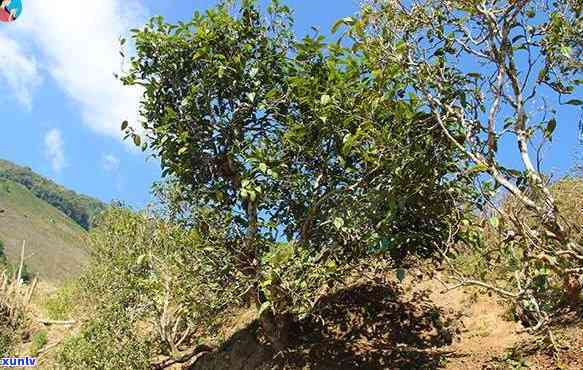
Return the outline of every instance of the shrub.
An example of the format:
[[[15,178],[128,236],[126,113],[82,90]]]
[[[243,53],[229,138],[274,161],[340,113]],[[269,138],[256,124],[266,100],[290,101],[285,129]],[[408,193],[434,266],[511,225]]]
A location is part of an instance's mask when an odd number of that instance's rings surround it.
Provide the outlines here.
[[[462,233],[465,237],[465,244],[456,248],[451,254],[453,257],[452,261],[454,270],[469,279],[477,279],[510,292],[516,292],[520,289],[517,277],[527,273],[532,277],[530,281],[530,290],[539,300],[539,308],[552,314],[566,303],[571,303],[581,299],[577,291],[572,292],[565,291],[565,284],[563,279],[562,266],[543,254],[535,255],[529,254],[529,244],[522,239],[512,225],[500,225],[496,218],[475,218],[465,222]],[[583,177],[564,177],[549,186],[565,223],[572,226],[571,234],[579,243],[583,242],[583,217],[581,211],[583,207]],[[501,200],[501,208],[508,214],[520,214],[523,220],[534,233],[542,234],[544,230],[535,217],[516,200],[511,195]],[[514,301],[512,305],[514,317],[521,320],[526,325],[532,325],[534,320],[532,303]],[[507,230],[504,234],[499,233],[502,226]],[[529,261],[525,267],[524,261]]]
[[[59,354],[59,363],[64,367],[113,368],[123,365],[135,368],[145,368],[156,358],[167,359],[184,356],[203,339],[212,342],[223,317],[227,315],[229,310],[241,303],[245,285],[236,283],[234,261],[226,252],[225,219],[215,216],[206,220],[212,226],[206,236],[162,219],[149,212],[134,213],[125,208],[113,208],[102,215],[98,225],[90,234],[90,246],[93,258],[91,264],[79,281],[79,291],[74,300],[83,302],[83,308],[76,315],[82,318],[83,323],[80,334],[68,340]],[[55,304],[58,314],[69,299],[64,291]]]
[[[70,369],[148,369],[151,349],[147,339],[142,337],[135,330],[128,316],[120,316],[120,309],[108,313],[102,312],[82,328],[80,334],[67,338],[57,356],[56,361],[59,367]]]
[[[62,286],[56,293],[48,297],[43,303],[43,307],[47,314],[49,319],[54,320],[69,320],[78,302],[76,302],[79,287],[77,281],[71,281]]]
[[[32,336],[32,344],[31,351],[33,355],[38,355],[38,354],[45,346],[48,342],[48,331],[46,330],[41,330],[37,332]]]

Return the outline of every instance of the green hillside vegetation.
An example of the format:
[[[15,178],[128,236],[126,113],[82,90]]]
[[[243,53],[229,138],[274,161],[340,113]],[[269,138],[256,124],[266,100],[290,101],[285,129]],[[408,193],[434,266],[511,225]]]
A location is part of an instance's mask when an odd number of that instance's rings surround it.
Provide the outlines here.
[[[0,179],[7,179],[22,185],[32,192],[37,197],[45,201],[61,211],[85,229],[87,230],[91,227],[95,216],[104,210],[106,206],[103,202],[67,189],[33,172],[31,168],[19,166],[4,160],[0,160]]]
[[[59,210],[37,197],[29,190],[21,185],[5,179],[0,179],[0,238],[4,245],[4,253],[8,261],[13,264],[19,260],[22,241],[26,239],[25,261],[31,272],[43,280],[53,283],[59,283],[76,275],[87,260],[87,253],[83,248],[83,240],[86,233],[84,229]]]
[[[6,266],[7,264],[7,259],[6,259],[4,243],[0,239],[0,268]]]

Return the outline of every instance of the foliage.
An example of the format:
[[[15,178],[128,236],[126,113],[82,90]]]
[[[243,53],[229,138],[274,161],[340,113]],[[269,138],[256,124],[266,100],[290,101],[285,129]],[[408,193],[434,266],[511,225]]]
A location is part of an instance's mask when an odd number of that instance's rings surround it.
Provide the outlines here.
[[[300,242],[310,243],[314,249],[330,249],[341,258],[362,257],[371,253],[387,253],[399,264],[409,253],[425,257],[432,256],[446,238],[449,223],[456,222],[454,210],[468,193],[467,178],[455,175],[465,166],[460,153],[446,138],[430,116],[421,112],[415,96],[403,94],[399,70],[395,69],[392,75],[382,75],[378,64],[356,45],[350,48],[338,43],[325,45],[321,35],[298,42],[295,47],[296,56],[289,71],[286,109],[278,117],[284,124],[282,164],[278,171],[285,182],[280,182],[280,213],[285,216],[272,219],[287,228],[294,227],[289,234],[299,233]],[[291,225],[287,224],[288,215],[292,215]]]
[[[24,186],[31,191],[34,195],[52,205],[61,211],[85,229],[91,228],[94,218],[105,209],[105,204],[95,199],[71,191],[35,173],[29,168],[21,167],[4,160],[0,160],[0,179],[7,179],[20,184]]]
[[[41,330],[37,332],[32,336],[32,344],[31,351],[33,355],[38,355],[38,354],[45,346],[48,342],[48,331],[46,330]]]
[[[5,249],[4,244],[0,239],[0,267],[4,267],[8,265],[8,262],[5,253]]]
[[[264,331],[276,349],[284,340],[282,321],[271,316],[299,309],[294,291],[298,287],[309,288],[305,276],[319,270],[313,283],[323,284],[330,266],[340,265],[344,268],[364,257],[374,254],[391,256],[395,263],[401,263],[410,254],[432,256],[448,235],[448,225],[454,221],[450,210],[458,206],[468,193],[466,176],[451,176],[465,166],[457,148],[450,142],[430,115],[421,112],[415,96],[402,94],[398,69],[389,77],[378,74],[380,67],[360,49],[337,42],[327,45],[320,34],[297,42],[289,30],[292,22],[288,8],[273,0],[265,17],[253,1],[243,1],[237,9],[223,3],[202,15],[197,13],[190,22],[173,25],[155,17],[143,30],[134,30],[136,56],[130,59],[131,69],[122,79],[125,84],[143,86],[142,110],[144,139],[125,121],[121,127],[136,144],[160,159],[164,175],[172,176],[178,189],[174,194],[183,195],[171,213],[190,217],[195,228],[205,227],[203,214],[216,213],[225,218],[226,240],[230,257],[241,262],[236,265],[238,284],[244,284],[261,314]]]
[[[80,288],[77,281],[71,281],[66,283],[58,289],[56,293],[50,295],[42,304],[43,308],[49,319],[53,320],[62,321],[70,320],[75,308],[78,304],[77,299],[80,293]]]
[[[112,311],[110,317],[99,316],[83,327],[79,335],[67,338],[57,356],[57,362],[60,368],[75,369],[121,369],[125,368],[142,369],[149,369],[149,355],[150,350],[148,339],[140,336],[130,324],[131,319],[126,316],[121,316],[119,311]]]
[[[80,280],[79,293],[76,297],[77,306],[82,308],[77,315],[85,318],[80,335],[68,341],[60,357],[60,362],[67,367],[116,367],[124,361],[125,365],[134,368],[144,368],[144,363],[160,357],[170,359],[188,355],[188,349],[193,348],[202,338],[212,341],[222,318],[239,305],[245,286],[240,279],[236,279],[237,270],[233,267],[237,262],[226,252],[224,220],[215,215],[209,215],[205,222],[213,226],[204,234],[194,229],[186,229],[177,224],[162,219],[150,212],[134,213],[124,208],[113,208],[102,215],[97,227],[91,231],[90,244],[93,258],[90,267]],[[116,348],[126,348],[127,352],[118,353]]]
[[[453,271],[464,276],[478,279],[510,293],[519,289],[520,280],[516,280],[516,274],[524,269],[523,261],[525,254],[524,246],[515,236],[517,232],[509,227],[504,234],[500,233],[499,225],[494,226],[490,219],[467,220],[466,229],[460,233],[466,235],[473,234],[476,238],[467,238],[465,244],[454,247],[450,252]],[[581,216],[581,202],[583,198],[583,182],[581,178],[571,177],[566,177],[552,184],[550,189],[561,210],[561,214],[567,224],[572,225],[573,238],[580,244],[583,240],[583,220]],[[533,282],[531,289],[536,293],[538,297],[544,297],[538,303],[541,308],[549,312],[553,312],[560,306],[564,304],[569,292],[565,292],[563,282],[552,269],[545,266],[534,265]],[[523,306],[530,307],[528,302],[518,302],[514,301],[511,307],[514,311],[512,317],[521,320],[527,325],[534,319],[531,310],[525,310]],[[511,197],[507,197],[502,202],[503,209],[509,213],[525,213],[523,206],[519,201]],[[527,221],[533,229],[540,229],[541,225],[536,223],[536,219],[532,218]]]
[[[481,175],[476,178],[476,189],[481,193],[475,204],[487,214],[494,228],[501,234],[514,233],[507,242],[521,245],[520,268],[517,272],[517,289],[510,292],[491,287],[522,306],[525,321],[537,329],[550,322],[550,308],[557,300],[548,296],[541,276],[549,276],[562,283],[564,292],[581,291],[583,248],[577,243],[550,190],[546,175],[540,170],[542,146],[552,141],[553,132],[559,123],[556,113],[547,100],[541,109],[539,102],[550,92],[558,93],[560,103],[578,106],[582,101],[563,97],[574,93],[581,81],[577,79],[581,68],[581,2],[567,0],[550,2],[532,1],[481,3],[466,1],[417,1],[407,5],[397,1],[369,1],[364,6],[360,18],[343,21],[348,27],[347,33],[356,36],[368,53],[388,70],[400,67],[405,90],[416,94],[425,111],[430,112],[450,141],[459,148],[473,164],[469,171]],[[510,214],[496,202],[502,190],[521,205]],[[520,166],[508,167],[502,157],[509,155],[520,160]],[[459,276],[459,284],[476,284],[471,278]],[[517,151],[501,150],[512,142]]]

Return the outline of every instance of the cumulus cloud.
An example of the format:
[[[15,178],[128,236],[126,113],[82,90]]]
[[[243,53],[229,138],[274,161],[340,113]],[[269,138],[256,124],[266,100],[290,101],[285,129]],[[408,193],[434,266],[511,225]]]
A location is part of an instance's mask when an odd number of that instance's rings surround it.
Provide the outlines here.
[[[105,170],[109,172],[115,172],[119,169],[120,161],[115,155],[111,154],[108,154],[103,156],[102,161],[102,165]]]
[[[32,106],[32,99],[34,91],[41,83],[41,78],[37,62],[33,55],[24,52],[17,42],[3,33],[0,33],[0,86],[4,85],[15,97],[19,103],[23,105],[26,109],[30,110]]]
[[[21,41],[34,43],[42,57],[43,69],[47,70],[67,96],[78,104],[84,124],[96,132],[120,139],[120,124],[124,119],[135,123],[138,118],[138,103],[141,92],[135,88],[123,87],[113,74],[119,72],[122,67],[119,52],[119,37],[127,33],[129,29],[143,23],[146,17],[145,9],[135,0],[104,0],[94,1],[62,0],[58,2],[36,0],[27,2],[25,11],[14,25],[14,32]]]
[[[61,132],[57,129],[52,129],[46,133],[44,140],[45,148],[45,153],[51,164],[51,166],[54,172],[58,173],[66,166],[66,162],[64,148],[64,142],[62,138]]]

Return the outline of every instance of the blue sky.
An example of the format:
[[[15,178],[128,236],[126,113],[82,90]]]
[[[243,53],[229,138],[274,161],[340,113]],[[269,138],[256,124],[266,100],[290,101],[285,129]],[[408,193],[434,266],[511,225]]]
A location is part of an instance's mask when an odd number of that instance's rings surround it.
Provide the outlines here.
[[[150,201],[149,189],[153,181],[159,179],[159,165],[120,140],[119,125],[124,120],[136,121],[139,91],[124,88],[112,76],[122,68],[118,39],[129,29],[143,24],[149,16],[162,15],[169,21],[188,20],[195,10],[202,10],[217,2],[209,0],[102,0],[96,1],[62,0],[57,3],[41,0],[23,0],[23,12],[16,22],[0,26],[0,157],[31,167],[36,171],[74,190],[108,201],[115,199],[122,200],[135,207],[142,207]],[[310,26],[317,26],[326,34],[337,19],[354,14],[357,9],[357,0],[288,0],[284,2],[295,10],[296,30],[299,36],[312,32]],[[559,124],[553,146],[546,154],[546,168],[562,174],[570,166],[577,150],[577,126],[580,116],[576,109],[560,109]]]
[[[158,164],[121,141],[119,127],[122,120],[136,120],[138,92],[124,89],[112,76],[122,68],[118,38],[131,28],[143,24],[149,16],[162,15],[169,21],[188,20],[195,10],[202,10],[217,3],[210,0],[155,0],[139,1],[106,0],[94,1],[64,0],[57,2],[38,0],[23,0],[23,12],[16,22],[0,25],[0,157],[26,166],[74,190],[107,201],[114,199],[122,200],[135,207],[142,207],[150,201],[149,189],[153,181],[159,179],[160,170]],[[316,24],[326,33],[336,19],[353,14],[357,8],[357,0],[312,1],[292,0],[285,2],[295,10],[297,32],[301,35],[311,31],[309,27]]]

